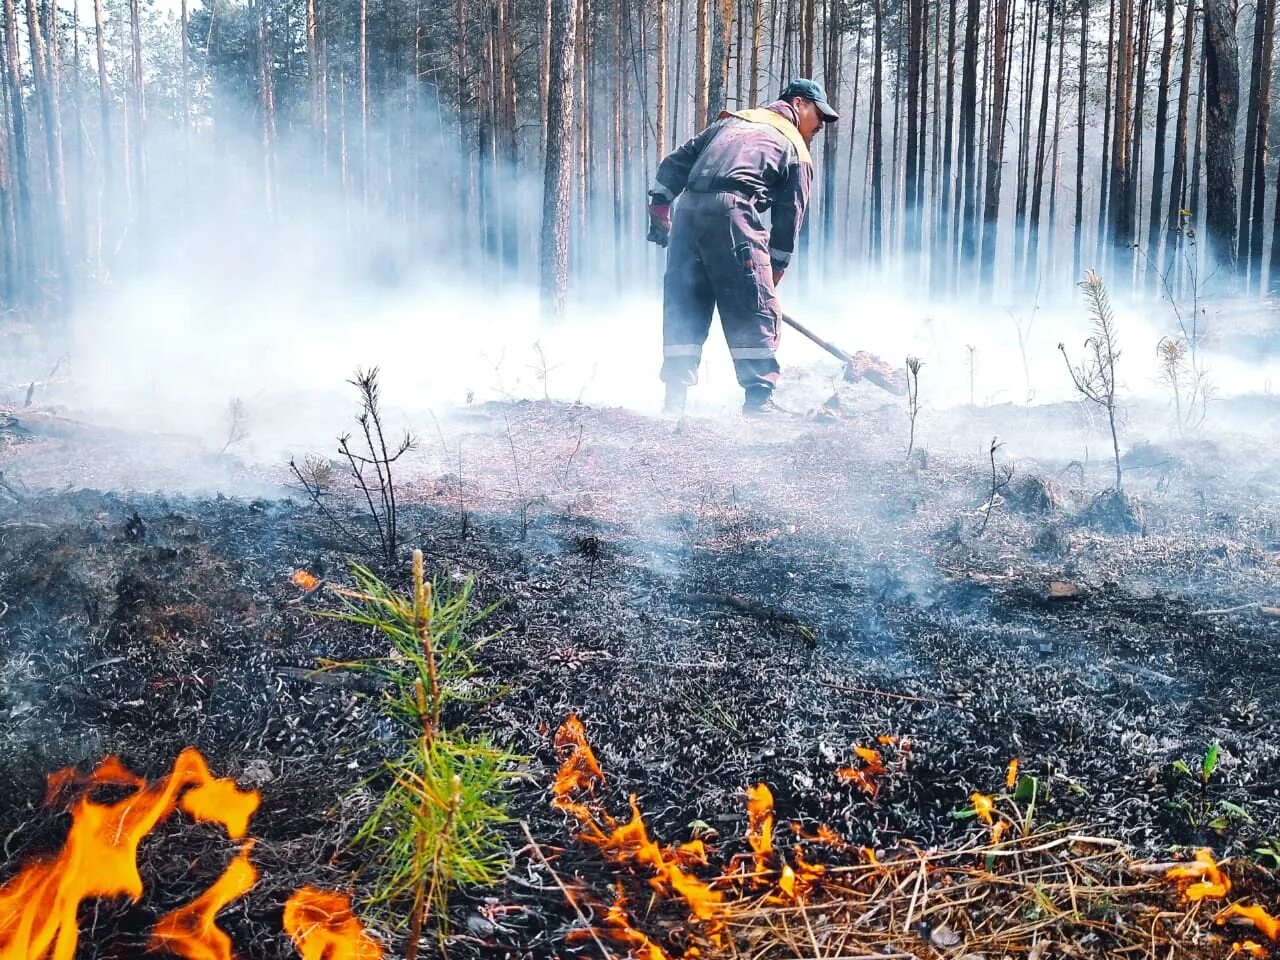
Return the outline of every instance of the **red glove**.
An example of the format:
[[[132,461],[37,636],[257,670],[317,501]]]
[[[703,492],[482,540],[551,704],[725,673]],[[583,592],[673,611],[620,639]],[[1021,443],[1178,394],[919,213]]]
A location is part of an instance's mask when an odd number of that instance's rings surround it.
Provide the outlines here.
[[[648,240],[657,244],[662,247],[666,247],[671,229],[671,209],[670,204],[651,203],[648,206],[649,221]]]
[[[772,267],[772,280],[775,287],[779,285],[784,274],[785,268]]]

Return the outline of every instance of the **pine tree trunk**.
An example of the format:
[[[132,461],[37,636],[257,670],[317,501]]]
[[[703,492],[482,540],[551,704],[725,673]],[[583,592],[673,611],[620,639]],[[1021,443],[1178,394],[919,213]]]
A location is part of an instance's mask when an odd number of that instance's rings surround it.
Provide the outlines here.
[[[749,90],[748,105],[755,108],[759,103],[759,72],[760,52],[762,37],[764,0],[753,0],[753,24],[752,31]]]
[[[838,124],[827,125],[823,134],[822,193],[821,220],[822,224],[823,262],[829,265],[832,261],[835,245],[836,201],[838,150]],[[840,7],[837,1],[828,6],[824,20],[825,37],[824,52],[824,82],[829,96],[837,96],[840,83],[842,24],[840,18]]]
[[[48,197],[47,236],[48,255],[57,277],[56,285],[64,298],[68,298],[75,279],[67,245],[68,213],[63,156],[61,114],[53,76],[56,65],[50,64],[44,36],[34,0],[27,0],[28,46],[32,68],[32,74],[44,136],[45,150],[45,169],[49,191]]]
[[[257,45],[260,93],[260,106],[262,117],[263,183],[266,214],[273,217],[275,206],[275,135],[274,84],[266,5],[260,3],[257,30]]]
[[[29,160],[26,135],[24,107],[18,71],[17,33],[12,0],[4,0],[5,21],[3,62],[0,66],[0,76],[8,114],[6,128],[12,130],[11,140],[13,161],[11,170],[7,170],[6,206],[11,227],[8,261],[13,268],[3,279],[3,293],[5,301],[16,306],[28,302],[35,272],[30,244],[20,242],[20,238],[29,237],[34,227],[29,189]]]
[[[548,136],[544,172],[540,267],[540,290],[544,313],[551,319],[560,320],[565,316],[568,291],[569,233],[572,185],[571,139],[567,134],[571,130],[574,113],[574,58],[576,43],[577,0],[552,0],[551,67],[548,102],[548,126],[553,135]]]
[[[1065,4],[1059,22],[1057,77],[1055,84],[1055,99],[1053,129],[1050,151],[1051,181],[1048,194],[1049,204],[1047,231],[1049,245],[1045,270],[1038,276],[1037,289],[1044,288],[1046,278],[1049,286],[1053,286],[1056,279],[1056,266],[1057,236],[1055,230],[1057,219],[1058,188],[1061,169],[1060,145],[1062,114],[1066,24]],[[1038,243],[1038,230],[1035,238]]]
[[[1072,278],[1080,278],[1082,274],[1082,247],[1086,121],[1088,41],[1088,0],[1081,0],[1077,124],[1076,184],[1072,274]]]
[[[1237,257],[1241,275],[1247,285],[1249,279],[1250,268],[1248,253],[1252,207],[1253,170],[1256,154],[1255,142],[1257,133],[1257,127],[1266,0],[1257,0],[1254,4],[1254,23],[1249,92],[1246,106],[1245,141],[1241,182]]]
[[[1007,82],[1006,48],[1009,32],[1009,0],[996,0],[993,46],[993,97],[988,138],[980,278],[982,289],[989,293],[993,287],[996,248],[998,236],[998,222],[1004,139],[1004,125],[1007,102]]]
[[[1270,123],[1270,104],[1276,6],[1276,0],[1258,0],[1264,20],[1264,29],[1261,72],[1262,81],[1259,92],[1255,144],[1255,159],[1253,164],[1252,213],[1249,241],[1248,259],[1252,266],[1253,290],[1262,291],[1262,271],[1265,195],[1265,177],[1268,158],[1268,138]]]
[[[1119,249],[1122,268],[1131,285],[1136,282],[1135,271],[1137,265],[1136,244],[1140,240],[1138,202],[1143,160],[1145,103],[1151,36],[1152,7],[1151,0],[1142,0],[1136,59],[1136,73],[1131,140],[1123,194],[1128,241]]]
[[[1028,286],[1033,286],[1038,268],[1039,225],[1040,221],[1046,152],[1048,141],[1047,128],[1055,9],[1054,0],[1047,0],[1048,12],[1046,23],[1046,34],[1043,72],[1030,213],[1029,228],[1023,273]]]
[[[666,154],[667,74],[667,0],[656,0],[656,44],[657,48],[656,59],[655,153],[655,164],[660,163]]]
[[[903,243],[908,254],[919,250],[920,231],[919,212],[917,207],[920,166],[919,109],[921,50],[923,39],[922,23],[924,0],[906,0],[907,36],[906,64],[907,80],[906,109],[905,182],[903,205]]]
[[[1095,266],[1101,267],[1106,263],[1107,229],[1109,212],[1108,205],[1110,194],[1111,148],[1113,97],[1116,74],[1116,52],[1115,39],[1117,22],[1116,11],[1117,0],[1109,0],[1107,56],[1104,90],[1104,115],[1102,127],[1103,137],[1099,178],[1098,214],[1096,236]]]
[[[710,16],[709,7],[712,0],[693,0],[696,4],[696,51],[694,125],[695,131],[707,123],[708,115],[710,75],[709,54],[709,22]]]
[[[1229,0],[1207,0],[1205,37],[1206,85],[1205,151],[1207,198],[1205,223],[1209,254],[1218,270],[1227,277],[1233,277],[1236,271],[1237,186],[1234,154],[1239,94],[1239,67],[1234,10]]]
[[[1030,24],[1025,31],[1023,47],[1023,66],[1021,71],[1016,186],[1014,255],[1015,261],[1025,249],[1030,178],[1032,114],[1034,92],[1035,48],[1039,25],[1040,0],[1032,0]]]
[[[957,212],[963,202],[963,215],[959,216],[960,256],[960,272],[972,270],[977,258],[977,219],[976,186],[977,176],[975,159],[976,131],[977,58],[980,18],[979,0],[967,0],[966,31],[962,69],[960,115],[960,140],[962,184],[957,196]]]
[[[871,169],[870,180],[871,191],[869,235],[869,255],[871,263],[879,265],[883,257],[883,221],[884,217],[882,144],[883,136],[883,102],[882,98],[883,76],[883,19],[882,0],[871,0],[874,19],[871,94],[870,126],[868,142]],[[976,5],[978,0],[970,0],[971,5]]]
[[[1183,239],[1184,211],[1186,200],[1188,125],[1193,63],[1195,47],[1196,0],[1188,0],[1184,18],[1184,35],[1178,113],[1175,130],[1174,147],[1167,213],[1162,231],[1165,248],[1163,259],[1166,282],[1172,282],[1171,272],[1177,250]]]
[[[1150,206],[1146,264],[1148,281],[1155,284],[1162,259],[1159,245],[1162,238],[1161,223],[1164,215],[1163,202],[1163,188],[1169,103],[1169,87],[1172,63],[1175,0],[1165,0],[1164,35],[1161,49],[1160,72],[1154,135]]]
[[[134,189],[136,195],[140,198],[144,192],[147,178],[145,88],[144,88],[139,0],[129,0],[130,35],[132,56],[130,80],[133,124],[132,132]]]
[[[1133,0],[1120,0],[1121,4],[1116,64],[1115,95],[1113,115],[1111,165],[1109,183],[1110,240],[1114,248],[1122,248],[1132,242],[1132,224],[1127,218],[1127,205],[1125,201],[1126,179],[1130,164],[1130,132],[1131,94],[1134,60]]]
[[[946,100],[941,160],[940,193],[935,232],[934,257],[934,289],[938,290],[951,289],[951,217],[953,165],[954,98],[957,0],[948,0],[948,26],[946,78],[945,82]]]

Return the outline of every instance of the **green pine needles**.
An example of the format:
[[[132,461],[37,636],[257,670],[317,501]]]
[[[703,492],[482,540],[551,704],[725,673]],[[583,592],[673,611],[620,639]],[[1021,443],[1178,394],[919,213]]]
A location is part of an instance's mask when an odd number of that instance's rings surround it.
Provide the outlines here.
[[[412,596],[398,594],[366,567],[354,565],[355,589],[338,589],[344,608],[323,615],[376,630],[388,639],[393,650],[387,658],[339,665],[379,673],[390,687],[384,709],[400,724],[405,751],[367,782],[374,786],[385,784],[383,797],[353,839],[370,857],[367,868],[374,880],[369,906],[396,930],[408,927],[404,957],[416,960],[423,930],[432,922],[443,954],[449,896],[458,888],[490,885],[500,878],[507,862],[499,828],[510,820],[505,811],[505,789],[521,759],[481,737],[442,727],[441,717],[447,703],[482,699],[474,680],[473,654],[490,636],[475,636],[476,629],[494,609],[472,610],[473,581],[469,578],[456,588],[440,589],[424,579],[422,551],[414,550]]]

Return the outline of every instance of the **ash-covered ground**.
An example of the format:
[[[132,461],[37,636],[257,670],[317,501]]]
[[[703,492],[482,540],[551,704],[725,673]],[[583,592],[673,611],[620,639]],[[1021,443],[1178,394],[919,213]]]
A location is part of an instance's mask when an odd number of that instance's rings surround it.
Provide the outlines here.
[[[420,442],[400,470],[401,525],[441,579],[475,576],[480,601],[497,603],[480,663],[501,694],[453,716],[530,758],[510,805],[549,850],[566,843],[565,823],[548,808],[552,733],[571,711],[581,717],[609,778],[609,803],[620,814],[634,791],[656,837],[679,841],[698,818],[740,838],[743,787],[763,780],[773,790],[780,819],[830,823],[859,845],[946,844],[973,827],[957,817],[972,791],[998,792],[1011,757],[1039,779],[1036,820],[1082,824],[1152,854],[1195,843],[1241,858],[1280,836],[1280,679],[1280,399],[1258,395],[1214,402],[1206,425],[1172,442],[1165,403],[1128,403],[1122,443],[1126,501],[1100,495],[1114,480],[1104,425],[1079,404],[924,409],[909,459],[904,402],[859,384],[818,415],[830,379],[797,372],[781,398],[808,415],[774,424],[692,416],[680,424],[630,412],[549,401],[474,404],[417,425]],[[40,808],[45,773],[115,752],[137,771],[159,777],[185,745],[204,750],[214,771],[264,791],[253,829],[262,883],[220,919],[247,958],[290,955],[278,923],[282,899],[304,882],[347,887],[361,857],[344,846],[374,798],[365,781],[391,749],[392,732],[368,677],[310,674],[318,661],[383,655],[378,639],[311,614],[334,601],[323,590],[304,596],[288,579],[300,567],[341,585],[355,551],[299,493],[282,462],[248,463],[176,435],[143,435],[46,410],[14,407],[0,413],[0,774],[1,883],[28,857],[58,845],[66,821]],[[204,888],[234,851],[216,832],[174,822],[144,846],[145,900],[97,907],[81,956],[126,955],[149,920]],[[564,952],[558,940],[569,917],[556,890],[533,883],[525,849],[504,886],[458,903],[454,951],[517,956]],[[910,739],[906,764],[873,800],[835,775],[880,734]],[[473,912],[485,897],[528,905],[494,925]],[[1173,768],[1180,759],[1195,772],[1214,743],[1221,759],[1203,788]],[[569,850],[557,863],[592,880],[592,858]],[[992,438],[998,483],[1014,469],[990,511]]]

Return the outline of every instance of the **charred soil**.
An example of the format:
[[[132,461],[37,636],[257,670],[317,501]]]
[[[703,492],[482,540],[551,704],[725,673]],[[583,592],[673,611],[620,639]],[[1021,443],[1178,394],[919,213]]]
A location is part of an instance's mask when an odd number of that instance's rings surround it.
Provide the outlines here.
[[[1124,503],[1098,503],[1108,465],[1032,455],[1030,437],[1061,428],[1063,449],[1088,430],[1072,407],[942,414],[954,436],[964,422],[973,452],[936,447],[904,464],[905,415],[861,396],[823,419],[759,427],[692,419],[676,426],[629,413],[545,402],[481,406],[452,418],[401,485],[402,523],[438,578],[476,576],[479,601],[497,604],[479,664],[501,693],[452,716],[531,758],[509,801],[563,874],[609,889],[600,858],[567,842],[565,817],[549,808],[547,789],[557,765],[549,738],[570,712],[581,716],[607,776],[606,801],[620,813],[633,791],[654,834],[674,843],[701,820],[733,847],[744,836],[743,788],[768,783],[780,821],[830,825],[858,846],[955,844],[975,826],[962,817],[971,793],[999,791],[1011,758],[1038,779],[1037,823],[1084,825],[1150,856],[1197,844],[1238,859],[1280,836],[1280,523],[1274,449],[1247,437],[1130,448]],[[299,567],[333,583],[348,582],[346,546],[296,491],[265,497],[140,492],[135,466],[113,468],[120,438],[86,429],[52,435],[18,410],[0,418],[0,786],[1,884],[28,858],[58,847],[66,818],[41,804],[47,772],[117,754],[137,773],[159,777],[183,747],[198,746],[216,772],[264,792],[252,830],[262,882],[219,918],[245,958],[292,955],[278,921],[284,897],[303,883],[349,888],[361,856],[345,844],[371,806],[393,734],[370,678],[348,672],[312,673],[319,662],[385,655],[377,638],[312,614],[333,602],[324,588],[304,594],[288,578]],[[203,890],[235,851],[215,830],[173,822],[143,844],[144,900],[99,904],[80,956],[129,956],[144,942],[149,921]],[[451,952],[519,956],[558,953],[572,915],[513,826],[514,863],[504,886],[458,899]],[[882,735],[911,744],[874,799],[836,773]],[[996,426],[1016,476],[992,504],[985,442]],[[1221,758],[1203,783],[1178,772],[1179,759],[1194,772],[1215,743]],[[284,469],[234,466],[266,488],[286,482]],[[172,455],[228,463],[171,440]],[[1259,901],[1277,895],[1274,877],[1258,870]]]

